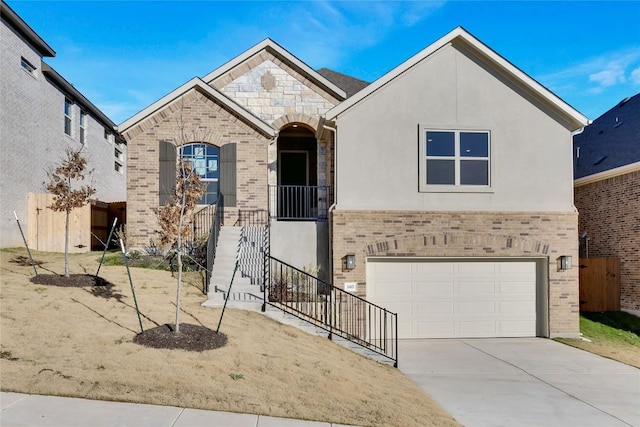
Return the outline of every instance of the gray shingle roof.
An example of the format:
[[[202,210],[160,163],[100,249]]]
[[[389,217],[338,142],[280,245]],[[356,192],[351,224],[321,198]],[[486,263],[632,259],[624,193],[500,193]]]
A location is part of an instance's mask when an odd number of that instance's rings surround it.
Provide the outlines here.
[[[322,68],[316,71],[325,78],[346,92],[348,98],[353,95],[365,87],[369,85],[369,83],[365,81],[343,74],[337,72],[326,68]]]
[[[574,149],[574,180],[640,161],[640,93],[621,101],[615,106],[593,121],[591,125],[587,126],[581,134],[575,135],[573,139]]]

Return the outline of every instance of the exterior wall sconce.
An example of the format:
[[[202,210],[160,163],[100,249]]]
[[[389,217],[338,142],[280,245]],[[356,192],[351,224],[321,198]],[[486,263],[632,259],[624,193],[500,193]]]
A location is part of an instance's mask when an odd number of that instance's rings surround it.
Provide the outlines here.
[[[557,258],[557,261],[558,271],[564,271],[568,270],[572,268],[572,257],[570,256],[561,256]]]
[[[348,271],[353,270],[356,266],[356,259],[355,254],[347,254],[342,258],[343,264],[342,262],[343,271]]]

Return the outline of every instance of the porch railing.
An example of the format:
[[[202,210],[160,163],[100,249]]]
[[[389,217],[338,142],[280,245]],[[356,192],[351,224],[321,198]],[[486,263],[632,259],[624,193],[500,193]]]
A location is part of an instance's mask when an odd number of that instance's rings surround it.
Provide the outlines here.
[[[273,185],[269,187],[269,218],[289,220],[326,220],[329,206],[331,205],[333,196],[331,186],[317,186]]]
[[[396,368],[398,362],[397,315],[358,296],[338,288],[275,258],[267,256],[265,262],[264,304],[272,305],[311,323],[329,332],[329,338],[334,334],[357,344],[371,351],[381,355],[393,361]]]

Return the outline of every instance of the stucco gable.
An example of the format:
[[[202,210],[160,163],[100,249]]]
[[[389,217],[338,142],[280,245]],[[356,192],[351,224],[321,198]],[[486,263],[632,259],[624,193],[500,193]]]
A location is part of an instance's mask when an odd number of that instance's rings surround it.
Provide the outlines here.
[[[343,90],[283,48],[271,39],[267,38],[235,58],[203,77],[203,81],[220,90],[233,81],[246,74],[253,69],[266,61],[271,61],[314,91],[327,99],[331,99],[335,103],[346,99],[347,95]]]
[[[364,100],[377,91],[397,79],[423,61],[426,60],[446,46],[454,45],[458,50],[463,51],[490,67],[492,72],[503,77],[519,88],[522,93],[526,93],[548,112],[571,131],[581,128],[590,123],[587,118],[532,78],[491,49],[461,27],[458,27],[389,72],[353,96],[327,112],[325,120],[334,121],[338,116]]]
[[[270,137],[275,137],[275,130],[270,126],[230,99],[222,93],[208,85],[198,78],[194,78],[122,123],[118,127],[118,129],[126,140],[130,140],[152,127],[163,120],[170,114],[180,107],[175,101],[186,95],[191,91],[196,91],[211,99],[217,104],[245,123],[264,135]]]

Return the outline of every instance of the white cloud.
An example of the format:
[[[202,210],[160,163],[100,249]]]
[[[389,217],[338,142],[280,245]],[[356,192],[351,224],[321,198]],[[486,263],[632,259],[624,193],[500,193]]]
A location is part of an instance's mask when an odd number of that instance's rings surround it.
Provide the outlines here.
[[[583,62],[575,64],[557,72],[540,77],[540,81],[552,88],[565,87],[569,86],[574,87],[580,87],[591,92],[598,93],[607,88],[617,85],[621,85],[628,82],[628,76],[633,80],[634,67],[637,69],[640,65],[640,49],[636,47],[624,49],[605,53],[599,56],[587,59]]]
[[[639,66],[630,73],[630,82],[636,85],[640,85],[640,66]]]
[[[282,35],[286,39],[283,43],[295,54],[312,66],[337,67],[344,58],[349,58],[352,52],[374,46],[382,41],[391,31],[401,27],[410,27],[425,19],[444,5],[445,1],[423,2],[402,2],[398,1],[386,2],[358,1],[348,2],[314,1],[312,2],[293,3],[285,2],[287,6],[286,14],[278,22],[279,28],[272,30]],[[285,22],[289,22],[289,25],[281,26]]]

